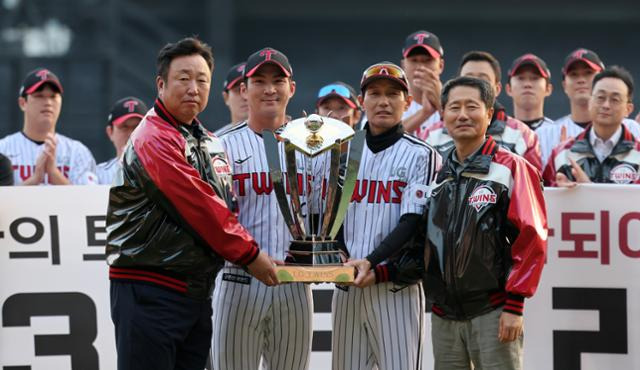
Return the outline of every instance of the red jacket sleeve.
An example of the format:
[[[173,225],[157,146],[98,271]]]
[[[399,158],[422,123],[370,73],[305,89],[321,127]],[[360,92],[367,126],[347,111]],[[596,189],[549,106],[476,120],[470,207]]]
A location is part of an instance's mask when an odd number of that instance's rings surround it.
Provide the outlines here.
[[[538,137],[533,131],[530,131],[526,138],[527,145],[527,149],[523,156],[532,165],[541,172],[543,171],[542,165],[541,154]]]
[[[511,252],[513,264],[506,283],[506,291],[511,296],[531,297],[536,291],[546,258],[547,242],[547,223],[545,202],[543,196],[539,173],[537,170],[516,158],[513,165],[513,185],[507,219],[520,231],[511,248]]]
[[[175,208],[179,215],[214,251],[228,261],[240,265],[245,265],[253,261],[257,257],[259,250],[255,241],[247,231],[238,221],[234,214],[228,209],[224,200],[217,196],[212,187],[206,182],[201,179],[197,170],[187,162],[185,155],[185,140],[171,128],[150,122],[146,122],[148,130],[139,133],[134,133],[133,143],[136,154],[153,183]]]

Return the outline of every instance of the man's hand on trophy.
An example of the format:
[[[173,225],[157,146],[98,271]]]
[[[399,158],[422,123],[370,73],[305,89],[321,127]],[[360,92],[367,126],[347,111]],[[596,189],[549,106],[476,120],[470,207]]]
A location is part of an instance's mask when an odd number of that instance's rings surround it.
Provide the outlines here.
[[[274,267],[274,262],[269,255],[268,256],[263,250],[254,261],[247,266],[249,273],[266,285],[269,286],[274,286],[278,284],[278,279]]]
[[[351,260],[345,263],[345,267],[346,266],[356,267],[356,276],[353,284],[358,287],[364,287],[372,285],[375,283],[375,273],[371,269],[371,263],[366,259],[359,259],[355,260]],[[369,281],[371,277],[373,277],[373,281]]]

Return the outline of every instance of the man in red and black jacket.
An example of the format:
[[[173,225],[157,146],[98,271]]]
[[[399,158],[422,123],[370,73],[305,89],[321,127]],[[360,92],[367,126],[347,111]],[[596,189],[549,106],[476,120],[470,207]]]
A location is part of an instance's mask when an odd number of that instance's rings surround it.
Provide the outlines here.
[[[572,187],[579,183],[640,184],[640,143],[632,134],[623,121],[633,110],[633,80],[629,72],[621,67],[614,66],[599,73],[594,77],[592,91],[589,101],[589,111],[592,124],[576,137],[563,142],[553,150],[543,175],[546,184],[553,186]]]
[[[110,193],[107,220],[108,234],[106,252],[111,283],[111,312],[115,327],[119,370],[139,369],[204,369],[211,342],[212,326],[211,296],[214,278],[224,259],[245,267],[266,285],[274,285],[277,281],[271,260],[266,254],[260,253],[255,241],[239,223],[234,213],[234,197],[230,190],[231,176],[230,168],[219,140],[207,132],[196,117],[207,105],[213,67],[213,57],[209,46],[194,38],[187,38],[166,46],[159,52],[157,80],[158,98],[132,135],[124,153],[122,168]]]
[[[427,295],[432,305],[432,338],[436,369],[460,369],[483,368],[522,369],[522,336],[524,299],[533,295],[536,290],[545,260],[547,232],[546,212],[539,171],[523,158],[498,145],[487,132],[493,112],[494,96],[493,90],[487,82],[476,78],[460,77],[448,82],[442,90],[442,118],[456,146],[450,152],[432,187],[427,212],[425,260],[427,264],[426,285]]]

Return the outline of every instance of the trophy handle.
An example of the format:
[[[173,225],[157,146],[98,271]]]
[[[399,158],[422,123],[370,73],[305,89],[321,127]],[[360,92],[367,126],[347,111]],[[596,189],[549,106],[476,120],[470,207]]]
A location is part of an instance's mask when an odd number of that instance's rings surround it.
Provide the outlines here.
[[[280,210],[285,222],[288,227],[293,238],[296,239],[301,240],[303,235],[302,231],[294,221],[288,204],[283,175],[280,164],[278,142],[273,132],[264,129],[263,134],[266,155],[269,168],[269,172]]]
[[[306,236],[304,217],[302,211],[302,206],[300,200],[300,190],[298,186],[298,178],[295,146],[289,141],[285,139],[285,154],[288,182],[289,180],[290,198],[291,206],[293,211],[294,219],[297,228],[300,232],[302,237],[298,240],[304,239]],[[307,205],[309,201],[308,194],[307,175],[306,171],[303,171],[303,179],[302,183],[303,189],[307,186]]]
[[[341,147],[340,142],[337,142],[331,150],[330,168],[329,181],[327,187],[327,199],[323,217],[321,235],[320,234],[322,240],[326,240],[329,231],[335,219],[336,214],[335,210],[337,209],[341,193],[339,186],[340,165]]]
[[[350,148],[349,152],[347,170],[346,170],[344,183],[336,215],[331,226],[329,235],[332,240],[334,240],[345,218],[347,210],[352,198],[363,152],[365,137],[365,130],[358,130],[355,134],[350,143]]]

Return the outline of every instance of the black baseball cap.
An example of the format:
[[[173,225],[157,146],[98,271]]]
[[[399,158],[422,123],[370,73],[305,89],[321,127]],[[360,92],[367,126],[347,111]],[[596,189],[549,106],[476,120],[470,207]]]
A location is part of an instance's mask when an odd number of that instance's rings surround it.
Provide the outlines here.
[[[247,60],[244,72],[244,78],[251,77],[264,63],[272,63],[281,68],[283,72],[287,77],[291,77],[293,73],[291,66],[286,55],[279,51],[270,47],[266,47],[250,55]]]
[[[406,58],[411,52],[417,48],[423,49],[435,59],[443,56],[444,52],[438,37],[434,34],[430,32],[422,30],[419,30],[407,36],[402,52],[403,58]]]
[[[61,84],[57,76],[52,72],[45,68],[38,68],[28,73],[24,79],[19,92],[19,96],[25,97],[31,94],[39,89],[43,85],[48,83],[61,94],[63,93],[63,89]]]
[[[546,79],[550,81],[551,74],[549,69],[544,61],[540,58],[532,53],[528,53],[521,56],[514,60],[511,67],[508,72],[508,76],[512,77],[517,74],[518,70],[522,67],[527,65],[535,67],[541,76]]]
[[[116,126],[119,125],[130,118],[136,117],[142,119],[149,110],[143,101],[135,97],[126,97],[117,101],[111,108],[108,118],[108,124]]]
[[[319,90],[316,103],[316,108],[326,100],[330,98],[339,98],[343,100],[348,106],[354,109],[360,109],[360,104],[357,98],[357,95],[354,89],[349,85],[341,81],[337,81],[330,84],[324,86]]]
[[[580,61],[585,63],[592,69],[597,72],[601,71],[605,68],[604,64],[599,57],[595,52],[588,49],[580,48],[571,53],[566,57],[564,65],[562,71],[563,75],[566,75],[570,67],[575,63]]]
[[[383,62],[377,63],[367,68],[363,73],[360,86],[362,92],[364,93],[368,84],[376,80],[383,79],[388,79],[400,84],[405,91],[408,91],[408,83],[404,69],[391,62],[385,61]]]
[[[233,88],[236,84],[242,80],[245,66],[246,66],[246,62],[242,62],[234,65],[228,70],[225,81],[224,80],[223,87],[224,91],[227,91]]]

